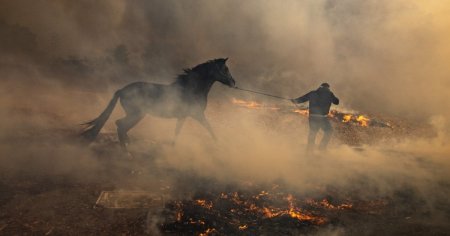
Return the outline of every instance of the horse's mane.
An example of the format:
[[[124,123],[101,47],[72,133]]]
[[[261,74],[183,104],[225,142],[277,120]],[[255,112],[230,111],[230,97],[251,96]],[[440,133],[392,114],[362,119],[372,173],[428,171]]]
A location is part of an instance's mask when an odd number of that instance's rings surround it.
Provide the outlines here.
[[[220,61],[225,59],[218,58],[216,59],[208,60],[208,61],[197,65],[191,68],[185,68],[183,69],[183,73],[178,75],[176,79],[177,82],[180,82],[185,81],[190,78],[192,77],[190,76],[192,72],[200,72],[211,65],[216,63]]]

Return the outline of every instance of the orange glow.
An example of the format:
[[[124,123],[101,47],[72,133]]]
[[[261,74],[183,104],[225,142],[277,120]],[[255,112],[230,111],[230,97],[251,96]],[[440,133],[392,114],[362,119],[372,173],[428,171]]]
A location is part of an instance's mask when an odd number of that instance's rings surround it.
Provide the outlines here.
[[[360,125],[366,127],[368,126],[368,121],[369,123],[370,119],[362,115],[359,115],[356,119],[357,123],[358,121]]]
[[[346,123],[350,121],[352,119],[352,115],[351,114],[347,114],[343,116],[342,122]]]
[[[278,107],[274,107],[266,106],[264,104],[253,101],[247,101],[233,98],[232,101],[232,103],[242,107],[253,109],[262,109],[275,110],[279,110],[279,108]]]
[[[345,123],[366,127],[370,125],[370,118],[363,115],[348,113],[341,112],[336,110],[331,110],[328,116],[329,118]],[[241,107],[250,109],[254,109],[263,110],[263,109],[270,110],[281,110],[281,107],[271,106],[267,106],[261,103],[254,101],[248,101],[233,98],[232,103]],[[298,108],[290,111],[297,114],[303,116],[309,116],[309,110],[307,109]],[[388,123],[387,125],[389,128],[390,126]]]
[[[204,232],[199,234],[199,236],[205,236],[215,233],[217,233],[217,230],[213,228],[209,228]]]
[[[182,219],[183,213],[180,211],[179,210],[176,214],[176,217],[177,221],[181,221]]]
[[[297,220],[304,221],[311,221],[315,223],[316,224],[322,224],[326,222],[326,218],[317,216],[314,216],[310,214],[302,212],[302,210],[296,207],[295,206],[294,201],[295,201],[294,197],[290,194],[289,193],[285,199],[288,201],[288,205],[289,209],[285,210],[277,209],[272,209],[267,207],[263,207],[260,211],[262,211],[263,215],[268,218],[272,218],[284,215],[288,215],[292,218],[299,219]]]
[[[309,111],[305,109],[303,110],[299,109],[295,109],[294,111],[293,109],[293,112],[304,116],[308,116],[309,115]]]
[[[308,204],[316,206],[320,206],[329,209],[333,209],[338,210],[349,209],[353,208],[353,205],[349,203],[345,203],[338,205],[334,205],[330,203],[327,199],[324,199],[319,202],[312,199],[310,199],[306,201]]]
[[[244,230],[248,228],[248,226],[247,225],[243,225],[238,227],[240,231],[241,230]]]
[[[189,220],[190,225],[191,224],[203,225],[206,223],[204,221],[200,220],[194,221],[191,217]]]
[[[199,200],[195,200],[195,202],[196,204],[208,209],[212,209],[213,205],[212,202],[207,202],[206,200],[198,199]]]

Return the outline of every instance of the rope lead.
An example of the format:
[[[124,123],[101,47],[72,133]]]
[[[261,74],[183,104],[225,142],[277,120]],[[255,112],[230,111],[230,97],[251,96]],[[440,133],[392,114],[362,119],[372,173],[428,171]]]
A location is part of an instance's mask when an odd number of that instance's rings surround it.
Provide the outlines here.
[[[253,93],[267,96],[280,99],[287,100],[291,101],[298,109],[303,109],[300,107],[291,99],[279,96],[269,94],[255,91],[246,89],[240,88],[236,86],[237,87],[233,87],[233,88],[238,90],[245,91]]]
[[[278,96],[265,93],[255,91],[246,89],[243,89],[238,87],[234,87],[235,89],[245,91],[254,93],[263,95],[272,97],[285,100],[291,100],[291,99]]]

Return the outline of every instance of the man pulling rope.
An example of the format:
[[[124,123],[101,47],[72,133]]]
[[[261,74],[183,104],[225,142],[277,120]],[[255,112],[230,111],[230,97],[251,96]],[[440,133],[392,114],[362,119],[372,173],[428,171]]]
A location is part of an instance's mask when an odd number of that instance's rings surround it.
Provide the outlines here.
[[[293,99],[286,98],[278,96],[260,92],[234,87],[236,89],[272,97],[285,100],[290,100],[298,108],[297,104],[309,101],[309,131],[307,149],[307,153],[310,153],[313,149],[315,145],[315,140],[318,132],[321,128],[323,130],[324,134],[318,149],[325,150],[330,140],[332,132],[332,127],[328,118],[328,114],[331,106],[331,104],[339,105],[339,99],[331,92],[329,83],[322,83],[319,88],[308,93],[300,97]]]
[[[331,92],[329,83],[322,83],[319,88],[308,93],[302,96],[295,99],[290,99],[294,103],[301,103],[309,101],[309,131],[307,149],[307,153],[311,152],[315,145],[315,141],[317,133],[321,129],[323,130],[324,134],[319,147],[322,150],[326,149],[328,143],[331,137],[332,131],[333,131],[328,116],[331,104],[339,105],[339,99]]]

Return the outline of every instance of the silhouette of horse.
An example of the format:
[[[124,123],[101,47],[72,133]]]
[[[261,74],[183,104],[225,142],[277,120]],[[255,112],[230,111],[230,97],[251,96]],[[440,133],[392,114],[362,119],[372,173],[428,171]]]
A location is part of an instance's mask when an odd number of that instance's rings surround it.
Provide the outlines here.
[[[126,116],[116,121],[118,137],[122,148],[125,150],[129,142],[127,132],[148,114],[166,118],[177,118],[174,140],[175,142],[186,118],[191,117],[196,120],[207,129],[213,139],[216,139],[214,133],[204,115],[204,111],[207,104],[207,96],[214,82],[218,81],[231,87],[235,87],[235,82],[226,65],[227,58],[218,58],[198,65],[190,69],[184,69],[184,73],[178,76],[175,82],[167,85],[143,82],[135,82],[127,85],[121,89],[115,92],[113,97],[104,111],[95,119],[86,123],[88,127],[82,134],[90,143],[94,140],[109,117],[119,99]]]

